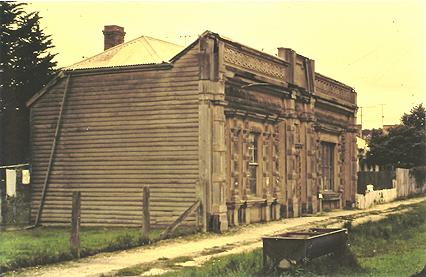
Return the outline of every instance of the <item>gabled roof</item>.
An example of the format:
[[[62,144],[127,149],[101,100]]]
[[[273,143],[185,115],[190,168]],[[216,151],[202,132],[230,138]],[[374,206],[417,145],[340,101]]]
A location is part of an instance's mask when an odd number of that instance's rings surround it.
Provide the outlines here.
[[[126,43],[120,44],[92,57],[76,63],[62,69],[67,70],[108,67],[148,64],[157,64],[169,61],[173,57],[184,49],[186,47],[146,36],[142,36]]]

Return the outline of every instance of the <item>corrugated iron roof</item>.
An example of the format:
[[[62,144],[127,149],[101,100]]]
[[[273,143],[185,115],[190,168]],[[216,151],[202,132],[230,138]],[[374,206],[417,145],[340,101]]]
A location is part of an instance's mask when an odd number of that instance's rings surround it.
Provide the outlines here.
[[[142,36],[138,38],[111,48],[99,54],[62,69],[67,70],[82,69],[93,68],[123,66],[146,64],[157,64],[169,61],[173,57],[183,50],[185,47],[183,46],[164,41],[146,36]]]

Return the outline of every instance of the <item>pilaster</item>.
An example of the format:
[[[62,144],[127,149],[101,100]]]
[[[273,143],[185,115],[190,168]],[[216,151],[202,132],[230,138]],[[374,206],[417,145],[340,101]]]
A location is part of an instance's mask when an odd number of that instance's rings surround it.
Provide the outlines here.
[[[297,174],[296,169],[298,165],[297,157],[298,155],[295,142],[296,138],[296,129],[295,122],[296,124],[295,103],[296,95],[293,91],[291,98],[287,100],[287,107],[286,112],[291,116],[286,119],[286,130],[285,134],[286,142],[286,155],[287,177],[286,175],[287,183],[287,213],[289,217],[297,217],[299,214],[299,206],[297,192]]]
[[[220,227],[220,231],[228,229],[228,224],[226,212],[227,212],[226,201],[226,192],[225,161],[226,163],[225,154],[226,151],[225,146],[225,117],[224,113],[223,106],[217,105],[213,105],[213,160],[212,164],[213,168],[212,173],[213,173],[212,182],[213,210],[213,214],[219,217]]]
[[[224,108],[225,82],[223,73],[224,69],[221,61],[223,54],[223,42],[218,43],[216,39],[207,36],[200,39],[199,48],[200,56],[199,70],[200,74],[199,89],[199,96],[200,100],[199,111],[200,124],[199,135],[200,179],[206,182],[206,211],[210,216],[213,227],[216,231],[220,231],[228,229],[226,198],[226,172],[225,121]]]
[[[306,148],[306,162],[307,192],[307,196],[308,208],[307,206],[308,213],[317,213],[317,187],[316,180],[317,176],[316,172],[316,143],[314,125],[314,105],[315,101],[312,97],[309,102],[306,106],[307,109],[306,114],[307,115],[306,122],[306,140],[305,144]]]

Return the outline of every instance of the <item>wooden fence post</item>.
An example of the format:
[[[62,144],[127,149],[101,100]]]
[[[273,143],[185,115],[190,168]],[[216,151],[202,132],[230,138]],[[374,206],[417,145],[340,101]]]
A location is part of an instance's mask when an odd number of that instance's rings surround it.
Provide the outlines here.
[[[150,237],[150,193],[149,186],[145,186],[143,189],[143,214],[142,235],[147,238],[149,239]]]
[[[80,233],[81,211],[81,192],[79,191],[75,191],[73,192],[72,201],[72,210],[71,227],[70,244],[70,248],[72,255],[77,256],[77,258],[80,258]]]
[[[201,201],[198,200],[190,207],[171,225],[160,235],[159,240],[163,240],[165,238],[189,215],[193,213],[194,211],[200,207]]]
[[[205,201],[206,201],[206,184],[204,181],[200,180],[196,182],[196,200],[200,201],[200,205],[198,209],[197,218],[197,227],[201,227],[201,231],[203,232],[207,232],[207,225]]]

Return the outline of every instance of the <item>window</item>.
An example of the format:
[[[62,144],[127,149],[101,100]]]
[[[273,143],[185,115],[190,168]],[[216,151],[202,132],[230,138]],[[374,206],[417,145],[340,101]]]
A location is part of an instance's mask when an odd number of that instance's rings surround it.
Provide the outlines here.
[[[258,161],[258,135],[253,133],[250,133],[248,139],[248,147],[249,163],[248,189],[249,187],[251,194],[256,194],[257,181]]]
[[[330,143],[322,142],[321,147],[321,156],[322,160],[321,164],[322,180],[322,189],[327,190],[333,190],[334,184],[334,144]]]

